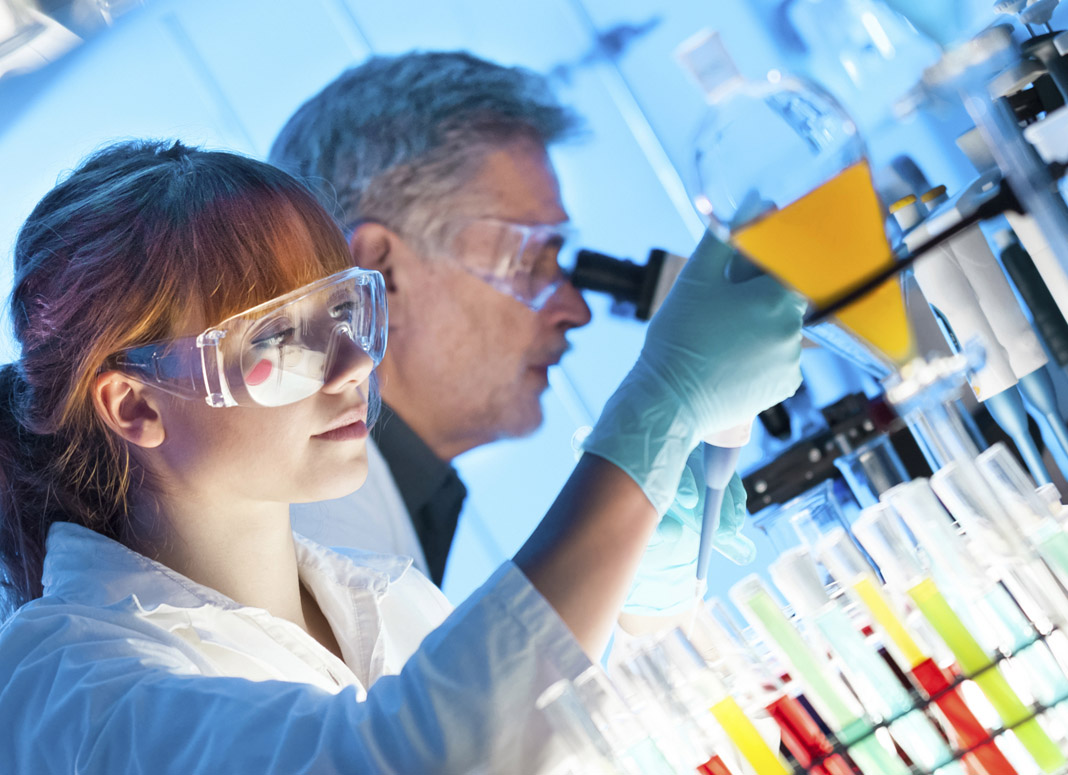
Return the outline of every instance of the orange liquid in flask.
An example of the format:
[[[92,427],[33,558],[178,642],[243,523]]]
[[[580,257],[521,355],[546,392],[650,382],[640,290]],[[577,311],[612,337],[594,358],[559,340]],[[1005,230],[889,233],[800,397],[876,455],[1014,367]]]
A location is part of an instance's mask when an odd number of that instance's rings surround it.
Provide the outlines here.
[[[865,278],[893,262],[883,226],[883,214],[872,184],[867,162],[858,162],[798,200],[759,218],[732,235],[732,242],[758,265],[821,307]],[[894,276],[867,295],[836,313],[841,324],[867,343],[884,354],[899,367],[914,358],[915,348],[898,279]]]

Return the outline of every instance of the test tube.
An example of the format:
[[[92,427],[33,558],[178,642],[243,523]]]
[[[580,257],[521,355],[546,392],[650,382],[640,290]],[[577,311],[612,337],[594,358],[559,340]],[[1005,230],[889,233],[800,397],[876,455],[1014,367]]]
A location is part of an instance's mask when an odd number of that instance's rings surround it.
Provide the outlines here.
[[[931,480],[932,487],[958,521],[985,549],[980,555],[996,578],[1010,578],[1020,586],[1037,606],[1041,619],[1048,619],[1062,629],[1068,626],[1068,599],[1064,587],[1063,567],[1068,567],[1068,541],[1053,519],[1046,518],[1045,507],[1035,493],[1030,481],[1004,447],[999,444],[979,456],[976,465],[969,461],[960,461],[936,473]],[[1050,568],[1062,568],[1061,582]]]
[[[933,628],[953,653],[963,672],[976,683],[1026,751],[1045,773],[1058,772],[1068,761],[1031,711],[1012,688],[1001,671],[969,630],[933,580],[924,573],[916,559],[912,548],[890,507],[884,503],[865,510],[853,524],[854,532],[864,547],[878,564],[888,584],[900,586],[909,596]]]
[[[1068,536],[1050,513],[1049,507],[1036,491],[1025,473],[1005,447],[998,443],[980,455],[977,464],[996,494],[998,501],[1005,507],[1005,511],[996,510],[995,516],[1005,528],[1016,528],[1011,531],[1014,535],[1020,529],[1040,554],[1057,573],[1063,586],[1068,583]]]
[[[768,537],[778,553],[804,542],[806,538],[798,533],[793,518],[799,514],[807,512],[812,523],[819,529],[836,524],[846,526],[845,518],[837,504],[833,480],[825,480],[798,496],[784,503],[766,507],[753,518],[753,525]]]
[[[673,676],[668,682],[671,690],[684,696],[691,691],[691,701],[709,710],[733,745],[757,773],[772,775],[789,775],[790,770],[777,752],[772,749],[717,675],[707,666],[681,631],[676,629],[658,642],[655,647],[658,664],[668,667]]]
[[[1045,642],[1038,640],[1040,633],[1024,613],[1017,601],[996,579],[1005,574],[1013,581],[1025,580],[1023,588],[1039,604],[1031,606],[1032,616],[1046,633],[1051,628],[1046,616],[1057,617],[1058,601],[1053,598],[1058,584],[1046,567],[1016,567],[1012,562],[1022,553],[1026,562],[1029,551],[1015,531],[1001,531],[989,514],[997,511],[997,500],[971,462],[957,461],[946,466],[933,476],[930,485],[920,479],[887,493],[887,500],[903,518],[934,562],[966,583],[960,587],[972,593],[972,603],[991,615],[984,620],[997,629],[998,645],[1027,668],[1022,673],[1033,696],[1051,706],[1068,695],[1068,681]],[[949,527],[948,517],[935,495],[935,487],[958,521],[983,549],[982,553],[967,551],[963,539]],[[1047,589],[1039,589],[1026,574],[1042,572],[1048,581]],[[988,576],[976,561],[978,555],[988,560],[997,559]]]
[[[973,771],[990,775],[1015,775],[1016,771],[968,706],[959,688],[952,685],[953,675],[942,669],[928,651],[921,646],[901,615],[896,611],[866,562],[844,530],[837,529],[828,533],[816,548],[819,557],[851,597],[862,604],[907,665],[913,680],[942,713],[955,735],[954,743],[958,749],[970,751],[961,758]]]
[[[675,768],[670,765],[654,742],[627,707],[601,669],[595,665],[582,672],[572,683],[574,693],[610,746],[616,758],[628,772],[640,773],[644,775],[665,775],[675,772]]]
[[[567,751],[569,772],[588,772],[594,775],[612,775],[622,772],[631,773],[615,756],[611,746],[602,734],[577,696],[570,681],[563,679],[553,684],[538,698],[536,706],[545,716],[558,739]]]
[[[615,672],[615,682],[631,709],[658,743],[660,748],[678,770],[687,771],[705,766],[722,768],[727,766],[714,752],[727,745],[709,717],[708,724],[702,723],[708,715],[708,706],[698,694],[699,680],[693,680],[674,656],[667,653],[661,642],[646,639],[631,649],[632,653],[620,662],[620,669]]]
[[[721,601],[712,599],[696,618],[691,640],[712,669],[716,671],[735,697],[764,708],[779,726],[782,743],[802,768],[812,775],[855,775],[856,770],[842,755],[833,753],[833,747],[817,721],[801,702],[799,696],[787,686],[769,669],[765,661],[747,659],[742,655],[749,651],[743,637],[723,611]]]
[[[881,434],[834,460],[834,464],[842,474],[847,485],[862,508],[876,504],[881,493],[897,484],[908,480],[908,475],[900,458],[893,446],[887,434]]]
[[[759,577],[751,575],[737,583],[730,589],[731,600],[783,662],[792,665],[795,677],[805,685],[810,698],[827,724],[847,748],[851,757],[865,775],[904,775],[909,771],[901,759],[884,748],[848,690],[837,676],[830,671],[826,659],[812,650],[789,620]]]
[[[815,563],[807,550],[795,549],[783,554],[768,568],[776,585],[802,620],[810,622],[840,659],[840,665],[854,691],[870,714],[888,722],[893,737],[912,761],[923,770],[948,775],[964,775],[963,767],[953,757],[941,734],[923,712],[914,709],[911,697],[887,665],[867,643],[838,604],[827,595]]]

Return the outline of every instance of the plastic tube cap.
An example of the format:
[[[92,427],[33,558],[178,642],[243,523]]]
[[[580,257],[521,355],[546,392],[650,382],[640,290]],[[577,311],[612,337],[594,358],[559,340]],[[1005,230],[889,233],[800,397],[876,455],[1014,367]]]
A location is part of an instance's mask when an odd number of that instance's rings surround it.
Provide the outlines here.
[[[925,575],[915,556],[915,549],[907,538],[894,510],[884,502],[863,510],[852,526],[853,531],[864,548],[878,565],[888,585],[901,589],[907,588],[910,584]]]
[[[963,585],[975,584],[980,585],[985,583],[984,573],[975,560],[966,549],[965,540],[953,527],[951,518],[926,479],[919,478],[896,486],[882,496],[900,516],[924,550],[935,569],[958,577]]]
[[[807,549],[795,548],[785,552],[769,566],[769,571],[776,585],[800,617],[811,617],[831,601],[823,586],[817,567]]]
[[[675,57],[684,70],[689,73],[702,89],[708,102],[714,102],[735,84],[741,80],[741,76],[723,43],[719,33],[713,30],[704,29],[679,45],[675,52]]]
[[[860,552],[844,529],[836,526],[826,533],[816,545],[815,550],[820,560],[837,580],[843,584],[849,584],[859,576],[872,575],[872,567]]]
[[[997,500],[1011,515],[1012,521],[1023,525],[1025,530],[1033,530],[1041,527],[1042,519],[1049,516],[1048,506],[1037,493],[1031,480],[1005,446],[1000,442],[981,453],[977,460],[977,464],[985,480],[995,492]]]
[[[1012,509],[1015,505],[1007,492],[994,492],[989,485],[996,485],[989,473],[982,472],[969,461],[951,461],[932,475],[930,482],[933,490],[968,534],[978,539],[992,552],[1003,555],[1010,555],[1020,547],[1018,525],[1028,529],[1034,528],[1036,516],[1023,507],[1013,520],[1009,518],[1002,506]]]

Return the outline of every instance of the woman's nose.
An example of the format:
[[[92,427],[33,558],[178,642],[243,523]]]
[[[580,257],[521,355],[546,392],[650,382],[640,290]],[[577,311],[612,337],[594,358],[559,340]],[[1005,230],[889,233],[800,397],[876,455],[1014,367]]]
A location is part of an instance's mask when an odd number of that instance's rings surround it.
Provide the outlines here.
[[[331,358],[326,367],[323,390],[330,392],[339,392],[350,386],[361,384],[367,380],[374,368],[374,360],[342,329],[338,329],[332,335],[334,339]]]

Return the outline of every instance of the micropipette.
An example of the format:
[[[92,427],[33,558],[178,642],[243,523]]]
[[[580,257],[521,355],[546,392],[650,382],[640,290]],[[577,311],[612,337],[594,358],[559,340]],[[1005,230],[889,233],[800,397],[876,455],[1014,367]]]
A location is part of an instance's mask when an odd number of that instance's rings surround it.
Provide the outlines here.
[[[706,498],[700,537],[696,574],[699,588],[706,579],[716,532],[719,526],[722,504],[728,484],[735,471],[741,448],[749,441],[752,424],[748,423],[713,435],[705,439],[704,456]]]

